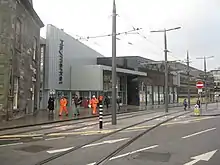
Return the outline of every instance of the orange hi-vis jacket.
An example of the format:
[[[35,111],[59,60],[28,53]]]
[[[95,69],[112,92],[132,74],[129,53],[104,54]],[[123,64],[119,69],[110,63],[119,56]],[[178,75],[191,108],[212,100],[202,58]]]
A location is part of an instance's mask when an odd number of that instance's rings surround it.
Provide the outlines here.
[[[96,98],[92,98],[90,101],[90,104],[92,108],[96,108],[98,103],[98,100]]]
[[[65,107],[67,106],[67,99],[63,98],[60,100],[60,106]]]

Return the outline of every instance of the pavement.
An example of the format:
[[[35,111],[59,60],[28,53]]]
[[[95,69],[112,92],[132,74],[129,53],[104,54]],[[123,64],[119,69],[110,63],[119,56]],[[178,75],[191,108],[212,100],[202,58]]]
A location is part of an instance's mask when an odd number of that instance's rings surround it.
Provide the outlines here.
[[[94,165],[94,163],[108,155],[116,149],[147,129],[165,120],[184,113],[184,111],[179,112],[180,108],[169,110],[172,114],[161,112],[150,113],[145,111],[118,115],[118,120],[117,125],[111,125],[111,118],[104,117],[105,122],[103,130],[99,130],[98,125],[90,125],[95,122],[98,123],[98,119],[84,119],[82,123],[78,123],[75,121],[70,121],[62,123],[64,125],[57,125],[53,124],[49,126],[47,125],[37,126],[33,128],[21,128],[18,130],[9,130],[14,134],[6,136],[0,134],[0,159],[1,165],[8,165],[12,164],[21,165],[34,165],[38,162],[77,147],[109,133],[125,127],[132,124],[163,115],[164,116],[122,131],[94,142],[91,144],[85,145],[78,150],[69,153],[46,164],[47,165]],[[113,156],[106,165],[147,165],[205,165],[219,165],[220,159],[220,144],[219,140],[220,128],[220,117],[216,116],[209,116],[191,117],[192,113],[188,113],[166,123],[142,136],[119,153]],[[217,111],[214,104],[209,106],[210,111]],[[22,133],[16,133],[16,131],[25,131]],[[86,127],[81,127],[83,125]]]
[[[46,123],[49,124],[55,123],[68,121],[75,120],[83,119],[87,118],[96,117],[99,115],[95,115],[95,116],[91,114],[92,110],[88,108],[80,108],[80,116],[74,116],[74,107],[70,107],[72,108],[68,108],[69,113],[68,117],[67,115],[66,117],[64,113],[63,116],[60,117],[58,114],[58,110],[55,110],[54,113],[50,114],[49,114],[47,110],[40,110],[36,113],[33,115],[28,115],[18,119],[9,121],[4,121],[0,122],[0,130],[11,129],[28,126],[32,126],[46,124]],[[155,109],[147,107],[135,106],[129,105],[127,106],[123,106],[118,113],[127,113],[145,110],[149,111],[154,110],[163,110],[163,107]],[[110,115],[112,110],[111,107],[108,109],[104,108],[104,115]]]
[[[58,110],[55,110],[54,113],[49,113],[48,110],[40,110],[36,113],[33,115],[27,115],[21,118],[14,120],[8,121],[4,121],[0,122],[0,130],[2,130],[10,128],[14,128],[26,126],[32,126],[40,124],[53,123],[66,121],[83,119],[97,116],[99,115],[95,115],[95,116],[91,114],[92,110],[88,108],[80,108],[80,115],[78,116],[74,116],[74,107],[70,107],[72,108],[68,108],[69,115],[67,116],[66,117],[64,113],[63,116],[59,116],[58,114]],[[139,106],[123,106],[119,112],[120,113],[134,111],[142,110],[141,109]],[[111,108],[108,109],[104,108],[104,114],[110,114],[111,110]]]

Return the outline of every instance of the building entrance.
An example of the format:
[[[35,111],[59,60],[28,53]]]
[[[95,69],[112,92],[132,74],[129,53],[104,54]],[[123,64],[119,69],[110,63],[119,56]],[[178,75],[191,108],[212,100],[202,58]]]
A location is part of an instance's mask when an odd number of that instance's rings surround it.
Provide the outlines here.
[[[138,77],[136,76],[132,76],[134,75],[130,76],[130,75],[128,76],[127,77],[127,104],[130,105],[134,105],[139,106],[139,84]]]

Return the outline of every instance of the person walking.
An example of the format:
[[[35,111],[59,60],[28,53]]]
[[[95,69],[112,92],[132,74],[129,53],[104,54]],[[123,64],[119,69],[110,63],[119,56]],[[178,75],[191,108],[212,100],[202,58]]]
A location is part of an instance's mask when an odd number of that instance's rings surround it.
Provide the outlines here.
[[[92,114],[95,115],[97,114],[97,109],[98,99],[96,99],[95,95],[93,95],[91,101],[90,99],[90,103],[92,110]]]
[[[77,94],[76,96],[75,94],[74,101],[75,107],[74,116],[79,116],[80,115],[79,110],[79,108],[82,102],[82,98],[78,98]]]
[[[104,102],[106,106],[107,110],[109,108],[110,100],[108,96],[105,96],[105,98]]]
[[[65,111],[67,117],[68,115],[67,104],[67,100],[63,95],[60,100],[60,105],[59,116],[61,116],[63,111]]]
[[[119,110],[120,110],[122,102],[121,98],[120,97],[119,95],[117,98],[118,111]]]
[[[198,99],[196,104],[197,104],[200,110],[201,107],[201,103],[200,99]]]
[[[50,114],[51,110],[53,114],[54,108],[54,104],[55,100],[54,97],[50,96],[48,100],[48,107],[47,107],[49,111]]]
[[[187,102],[185,98],[183,103],[184,107],[184,111],[186,111],[187,106]]]

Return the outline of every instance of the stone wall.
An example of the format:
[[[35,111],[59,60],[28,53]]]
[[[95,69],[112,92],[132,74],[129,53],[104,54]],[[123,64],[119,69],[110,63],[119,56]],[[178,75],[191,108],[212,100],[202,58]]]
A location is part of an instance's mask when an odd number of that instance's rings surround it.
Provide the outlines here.
[[[10,74],[10,59],[12,59],[11,62],[13,70],[13,76],[18,77],[19,94],[18,95],[18,111],[23,111],[27,108],[28,100],[32,99],[31,89],[33,84],[35,84],[35,98],[33,102],[36,107],[40,106],[39,105],[39,91],[40,83],[39,79],[40,59],[40,43],[39,45],[40,37],[40,29],[41,25],[35,20],[32,13],[33,7],[31,11],[25,4],[24,6],[24,1],[16,0],[0,0],[0,61],[4,66],[4,70],[0,71],[0,86],[2,81],[3,88],[0,87],[0,104],[3,104],[3,109],[7,108],[8,103],[7,99],[8,97]],[[17,49],[15,46],[15,24],[18,19],[21,23],[21,48]],[[36,58],[37,59],[33,60],[33,44],[36,37],[37,45]],[[32,77],[35,77],[36,81],[32,81]]]

